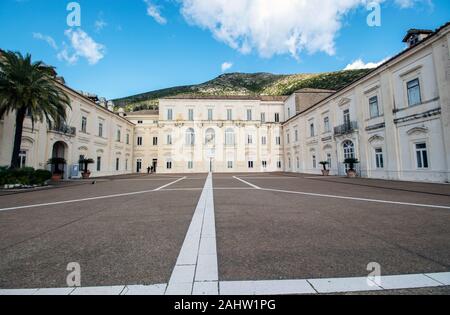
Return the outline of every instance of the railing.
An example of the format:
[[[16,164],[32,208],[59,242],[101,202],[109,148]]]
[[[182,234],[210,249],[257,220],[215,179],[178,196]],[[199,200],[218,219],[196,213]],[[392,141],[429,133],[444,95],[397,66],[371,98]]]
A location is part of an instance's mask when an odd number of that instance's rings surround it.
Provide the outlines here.
[[[76,134],[76,128],[74,127],[69,126],[65,125],[56,125],[50,127],[50,131],[60,133],[71,136],[75,136]]]
[[[352,133],[356,130],[358,129],[358,125],[356,121],[352,121],[336,127],[334,129],[334,135],[336,136],[348,134]]]

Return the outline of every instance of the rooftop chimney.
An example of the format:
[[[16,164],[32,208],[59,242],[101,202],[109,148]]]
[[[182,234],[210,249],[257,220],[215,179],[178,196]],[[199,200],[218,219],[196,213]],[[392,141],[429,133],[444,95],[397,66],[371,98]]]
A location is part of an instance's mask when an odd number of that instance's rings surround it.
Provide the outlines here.
[[[407,33],[403,40],[403,42],[407,43],[409,49],[410,48],[414,46],[426,38],[431,34],[434,32],[430,30],[416,29],[409,29]]]

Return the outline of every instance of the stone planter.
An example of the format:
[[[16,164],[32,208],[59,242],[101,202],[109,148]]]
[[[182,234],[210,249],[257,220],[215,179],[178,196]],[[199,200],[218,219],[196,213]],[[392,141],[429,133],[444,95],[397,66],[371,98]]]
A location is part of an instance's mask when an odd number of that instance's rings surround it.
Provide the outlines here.
[[[51,180],[57,182],[62,180],[62,174],[53,174]]]
[[[352,178],[356,178],[357,176],[357,172],[354,170],[348,170],[347,173],[347,177]]]
[[[322,170],[322,176],[329,176],[330,171],[328,170]]]
[[[91,175],[91,172],[89,171],[87,172],[83,172],[82,174],[82,178],[85,179],[89,179]]]

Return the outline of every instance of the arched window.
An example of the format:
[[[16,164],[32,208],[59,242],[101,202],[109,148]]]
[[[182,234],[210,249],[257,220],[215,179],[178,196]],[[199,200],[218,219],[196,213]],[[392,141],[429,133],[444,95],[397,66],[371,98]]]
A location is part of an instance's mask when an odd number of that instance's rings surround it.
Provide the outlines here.
[[[195,144],[195,133],[194,129],[190,128],[186,130],[186,145],[190,146],[194,146]]]
[[[233,129],[231,128],[227,129],[226,128],[225,135],[225,144],[228,145],[234,145],[235,143],[235,134]]]
[[[205,144],[208,145],[215,145],[215,133],[214,129],[210,128],[208,129],[207,130],[205,136]]]
[[[355,151],[354,144],[352,141],[348,140],[343,143],[344,157],[344,159],[355,158]]]

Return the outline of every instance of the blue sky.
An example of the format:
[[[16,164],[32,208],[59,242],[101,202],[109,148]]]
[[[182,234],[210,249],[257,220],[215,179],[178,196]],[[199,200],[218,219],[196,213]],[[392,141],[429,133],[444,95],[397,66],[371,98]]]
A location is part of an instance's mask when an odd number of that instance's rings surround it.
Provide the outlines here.
[[[412,27],[434,29],[450,20],[450,0],[378,0],[381,4],[381,27],[369,27],[366,21],[368,13],[363,0],[332,0],[316,1],[292,0],[78,0],[81,10],[81,27],[71,27],[67,25],[67,5],[72,1],[60,0],[0,0],[0,48],[31,53],[35,60],[41,60],[56,67],[59,74],[65,77],[67,84],[73,88],[88,91],[110,98],[115,98],[172,86],[199,83],[212,79],[222,73],[224,64],[228,64],[227,72],[268,72],[281,74],[322,72],[340,70],[359,60],[363,63],[377,63],[399,52],[405,47],[401,40],[407,29]]]

